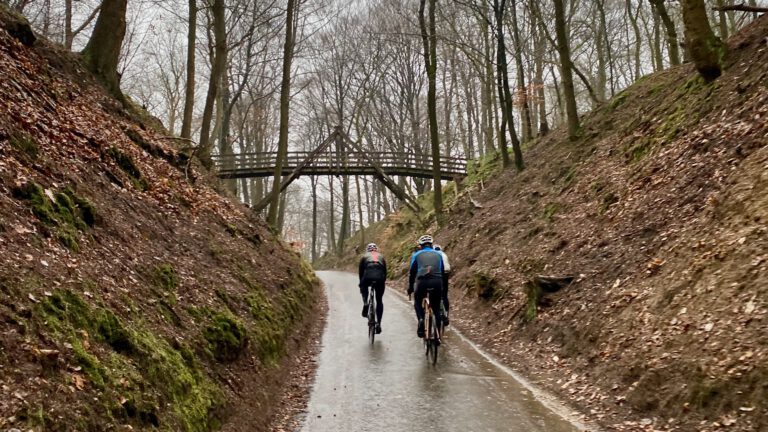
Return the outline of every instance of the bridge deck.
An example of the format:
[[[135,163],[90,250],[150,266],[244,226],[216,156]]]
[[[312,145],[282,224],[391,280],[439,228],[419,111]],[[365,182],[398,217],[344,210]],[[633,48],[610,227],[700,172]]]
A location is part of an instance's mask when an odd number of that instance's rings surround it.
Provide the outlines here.
[[[422,158],[409,154],[390,152],[348,152],[343,154],[316,154],[312,162],[301,170],[301,175],[376,175],[376,170],[367,159],[373,160],[388,175],[406,176],[424,178],[433,178],[431,158]],[[228,179],[258,177],[266,177],[274,175],[277,152],[263,152],[213,156],[214,163],[218,170],[218,177]],[[467,164],[466,159],[441,156],[441,178],[448,180],[466,176]],[[289,175],[309,156],[310,152],[288,152],[287,161],[282,170],[282,175]]]

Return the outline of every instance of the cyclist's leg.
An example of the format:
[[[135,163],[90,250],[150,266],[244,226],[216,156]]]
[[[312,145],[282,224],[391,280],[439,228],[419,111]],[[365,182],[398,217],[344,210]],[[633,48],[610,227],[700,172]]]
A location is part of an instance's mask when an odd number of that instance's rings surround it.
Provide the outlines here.
[[[363,278],[359,285],[360,293],[365,304],[367,301],[368,296],[369,292],[368,291],[370,283],[366,278]]]
[[[377,321],[380,325],[381,324],[383,313],[384,308],[383,303],[383,296],[385,289],[385,285],[384,281],[376,281],[374,285],[375,292],[377,305],[376,309]]]
[[[363,303],[363,307],[362,316],[367,318],[368,307],[367,300],[368,302],[369,289],[370,281],[364,277],[360,285],[360,292],[362,296]]]
[[[446,314],[449,310],[448,287],[449,283],[448,278],[448,274],[444,274],[442,278],[442,298]]]
[[[421,280],[417,282],[414,293],[414,307],[419,325],[418,324],[417,330],[417,334],[419,337],[423,337],[424,328],[423,323],[425,312],[423,307],[422,302],[427,293],[426,288]]]

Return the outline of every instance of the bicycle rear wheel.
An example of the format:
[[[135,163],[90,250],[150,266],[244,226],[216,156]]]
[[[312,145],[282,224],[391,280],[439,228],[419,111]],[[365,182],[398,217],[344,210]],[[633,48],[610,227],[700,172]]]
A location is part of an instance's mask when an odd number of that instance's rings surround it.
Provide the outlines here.
[[[375,313],[376,305],[375,296],[370,295],[368,305],[369,303],[368,310],[368,334],[371,344],[373,345],[375,339],[376,329],[376,311]]]
[[[428,361],[432,352],[431,335],[432,330],[429,324],[431,321],[431,312],[427,309],[425,309],[425,314],[424,318],[425,326],[424,330],[423,341],[425,349],[425,355]]]
[[[437,362],[439,342],[439,334],[437,328],[436,318],[434,314],[432,314],[430,322],[431,331],[430,344],[432,346],[431,353],[431,360],[433,367]]]

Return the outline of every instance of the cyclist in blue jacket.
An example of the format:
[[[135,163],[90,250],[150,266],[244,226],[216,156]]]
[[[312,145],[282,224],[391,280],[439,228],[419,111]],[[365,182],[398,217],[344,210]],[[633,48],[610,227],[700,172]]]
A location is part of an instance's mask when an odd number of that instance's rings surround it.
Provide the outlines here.
[[[441,319],[440,313],[440,302],[442,297],[443,277],[444,268],[442,255],[433,249],[433,238],[428,235],[423,235],[418,240],[419,250],[412,254],[409,275],[408,294],[415,293],[414,307],[418,321],[417,337],[424,338],[424,318],[425,312],[422,305],[423,298],[429,295],[430,307],[431,305],[439,328]]]

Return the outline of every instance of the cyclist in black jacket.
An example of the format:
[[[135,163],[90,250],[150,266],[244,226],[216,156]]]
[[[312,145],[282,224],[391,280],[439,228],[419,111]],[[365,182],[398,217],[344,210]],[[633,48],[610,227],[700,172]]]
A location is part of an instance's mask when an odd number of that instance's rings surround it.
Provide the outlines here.
[[[383,297],[387,273],[386,261],[383,255],[379,253],[376,243],[369,243],[366,248],[366,252],[361,258],[359,264],[359,286],[364,304],[362,314],[363,317],[367,317],[368,311],[368,306],[367,302],[369,291],[369,287],[375,290],[376,301],[377,305],[376,310],[377,319],[376,332],[377,334],[381,333],[381,322],[383,314]]]

